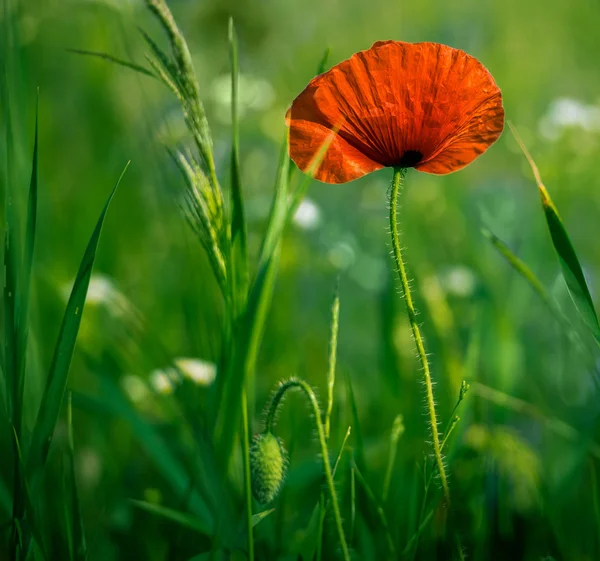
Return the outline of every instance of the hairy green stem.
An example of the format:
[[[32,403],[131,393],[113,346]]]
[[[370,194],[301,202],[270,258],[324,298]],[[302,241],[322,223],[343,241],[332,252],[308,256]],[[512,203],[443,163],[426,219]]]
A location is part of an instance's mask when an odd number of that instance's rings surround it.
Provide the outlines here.
[[[406,171],[402,168],[394,168],[394,172],[390,200],[390,227],[394,257],[402,287],[408,316],[422,368],[426,392],[426,398],[429,417],[434,455],[438,470],[446,503],[450,503],[450,495],[448,483],[442,456],[435,406],[432,381],[428,362],[423,340],[417,320],[406,271],[402,256],[397,223],[397,201],[403,176]]]
[[[338,500],[334,485],[333,476],[327,446],[327,441],[323,424],[321,417],[321,413],[317,398],[313,390],[308,383],[301,379],[297,378],[291,378],[281,384],[273,396],[269,404],[265,422],[265,432],[272,432],[273,426],[278,408],[286,392],[291,389],[300,389],[308,399],[312,408],[317,430],[317,434],[320,445],[326,481],[330,492],[332,509],[343,555],[345,561],[350,561],[350,555],[344,532]]]

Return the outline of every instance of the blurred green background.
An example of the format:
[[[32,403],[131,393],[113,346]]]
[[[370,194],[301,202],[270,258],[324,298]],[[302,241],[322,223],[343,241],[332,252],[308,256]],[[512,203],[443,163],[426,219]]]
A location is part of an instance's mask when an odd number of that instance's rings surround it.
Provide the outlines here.
[[[40,193],[33,285],[31,349],[26,382],[26,431],[33,424],[71,283],[101,207],[126,161],[133,161],[108,214],[68,385],[76,391],[74,421],[79,483],[91,559],[188,559],[203,550],[182,529],[131,506],[129,497],[183,507],[140,436],[140,423],[154,427],[171,443],[178,442],[181,415],[160,374],[176,356],[216,363],[220,348],[222,305],[203,250],[179,212],[182,179],[164,147],[178,144],[186,135],[175,100],[159,82],[98,59],[74,54],[67,49],[102,51],[144,65],[145,46],[137,27],[163,38],[140,1],[2,0],[5,38],[0,64],[9,86],[14,156],[9,176],[25,189],[29,181],[37,87],[40,93]],[[490,150],[461,173],[438,177],[409,171],[401,206],[402,239],[435,378],[439,413],[447,421],[464,377],[471,383],[448,460],[455,503],[470,559],[600,559],[600,516],[597,483],[600,356],[586,336],[574,342],[528,285],[510,268],[480,231],[488,227],[528,264],[576,325],[577,320],[554,254],[530,170],[508,129]],[[597,163],[600,152],[600,3],[591,0],[482,2],[478,1],[290,0],[174,0],[169,3],[189,43],[213,135],[219,178],[226,185],[230,142],[227,20],[234,17],[240,41],[241,161],[251,257],[256,257],[268,214],[287,106],[313,76],[326,46],[333,65],[378,40],[435,41],[463,49],[483,62],[502,88],[507,118],[515,124],[533,155],[572,238],[596,302],[600,288],[600,182]],[[409,327],[393,281],[387,229],[387,194],[392,171],[383,170],[349,185],[313,184],[285,239],[278,282],[257,369],[252,433],[261,430],[261,409],[276,381],[297,373],[325,393],[331,297],[339,275],[341,304],[337,392],[332,425],[338,444],[352,420],[343,377],[351,378],[367,457],[367,477],[378,490],[389,452],[389,435],[394,418],[401,413],[406,429],[400,440],[388,506],[391,531],[402,545],[412,534],[422,486],[418,468],[427,449],[422,389]],[[278,431],[291,452],[290,475],[275,515],[256,528],[258,559],[293,559],[293,545],[319,497],[318,460],[310,419],[300,399],[291,398],[281,417]],[[371,514],[354,537],[359,559],[378,559],[377,515]],[[59,424],[52,461],[58,474],[65,437]],[[1,489],[0,518],[10,518],[10,497]],[[103,377],[89,367],[90,355],[108,364]],[[424,544],[417,558],[436,559],[435,546]],[[187,389],[203,407],[204,389],[191,384]],[[6,136],[0,139],[5,168]],[[60,485],[53,490],[60,505]]]

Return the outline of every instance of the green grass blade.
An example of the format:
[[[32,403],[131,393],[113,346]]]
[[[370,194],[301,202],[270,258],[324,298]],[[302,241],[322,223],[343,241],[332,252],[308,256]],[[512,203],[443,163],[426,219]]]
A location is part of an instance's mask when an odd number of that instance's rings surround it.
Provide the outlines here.
[[[599,346],[600,344],[600,322],[596,313],[589,289],[576,253],[558,211],[542,181],[538,168],[519,136],[515,128],[509,124],[512,132],[527,160],[534,175],[540,195],[543,209],[554,248],[560,263],[562,273],[568,288],[571,297],[581,317],[592,333]]]
[[[29,456],[27,462],[27,471],[31,481],[42,471],[48,454],[55,426],[58,418],[66,387],[69,369],[81,320],[86,297],[98,246],[103,223],[111,201],[129,164],[125,167],[107,200],[92,234],[80,265],[65,312],[44,392],[33,431]]]
[[[135,63],[120,59],[110,54],[106,53],[80,49],[69,48],[67,51],[75,54],[94,57],[116,64],[150,77],[156,78],[155,74],[144,67]]]
[[[310,163],[306,172],[299,185],[292,194],[291,201],[288,206],[286,215],[283,221],[284,225],[289,223],[293,218],[300,204],[304,198],[313,179],[314,174],[318,169],[324,158],[329,148],[339,131],[339,125],[334,127]]]
[[[27,211],[27,219],[23,252],[23,256],[18,273],[18,285],[13,293],[15,298],[15,323],[16,355],[15,359],[17,382],[18,386],[15,405],[16,407],[13,423],[20,439],[22,416],[22,408],[27,348],[29,303],[30,293],[30,282],[34,248],[37,212],[38,174],[38,125],[39,99],[36,104],[36,110],[34,143],[30,184]]]
[[[247,234],[241,184],[239,156],[239,123],[238,100],[238,79],[239,75],[238,60],[238,48],[237,37],[232,18],[229,22],[229,39],[232,89],[231,95],[232,138],[231,160],[230,164],[231,186],[231,257],[233,288],[234,313],[236,317],[243,310],[248,290],[248,277]]]
[[[279,259],[280,236],[275,233],[276,228],[275,223],[284,214],[288,191],[287,172],[290,163],[287,154],[287,135],[281,151],[275,187],[275,197],[259,263],[259,269],[251,289],[239,332],[240,336],[237,341],[233,359],[229,361],[227,372],[223,378],[219,398],[220,405],[215,430],[221,460],[229,462],[236,432],[241,423],[242,394],[243,388],[254,368],[273,292]]]
[[[263,269],[270,258],[273,254],[284,227],[285,223],[285,216],[289,191],[289,187],[288,174],[290,166],[290,160],[288,155],[289,141],[287,131],[281,146],[275,185],[275,193],[271,207],[267,229],[264,238],[260,254],[258,270]]]
[[[362,487],[367,497],[375,509],[385,536],[390,558],[396,558],[396,550],[389,528],[389,526],[385,512],[382,506],[358,467],[354,465],[356,478]]]
[[[398,440],[404,432],[405,428],[403,422],[403,415],[397,415],[393,423],[392,429],[390,437],[390,442],[388,462],[384,478],[382,493],[382,502],[385,502],[387,499],[396,457]]]
[[[204,535],[211,536],[211,529],[198,518],[192,515],[174,509],[143,501],[130,499],[130,502],[135,506],[145,511],[163,518]]]
[[[362,434],[357,405],[355,400],[354,393],[350,377],[348,373],[346,373],[346,383],[347,399],[350,405],[353,429],[356,445],[357,465],[363,469],[366,464],[364,448],[364,440]]]
[[[12,171],[14,156],[11,108],[8,79],[5,73],[3,83],[4,118],[6,129],[5,228],[4,279],[3,295],[4,337],[4,361],[3,368],[6,386],[6,396],[8,408],[9,422],[15,433],[13,444],[13,472],[12,529],[10,549],[14,558],[22,554],[27,545],[23,542],[27,537],[20,531],[25,509],[24,484],[20,457],[19,442],[21,438],[22,408],[22,393],[23,383],[19,375],[20,369],[19,343],[22,339],[17,329],[19,313],[20,275],[22,246],[19,233],[18,214],[18,204],[19,198]]]
[[[317,75],[319,75],[323,73],[327,70],[328,61],[331,53],[331,48],[327,47],[324,52],[322,57],[318,65],[317,70]]]
[[[406,545],[402,553],[402,559],[410,559],[414,558],[414,554],[421,534],[432,519],[433,518],[434,510],[431,510],[423,519],[416,531],[409,540]]]
[[[316,549],[316,557],[317,561],[320,561],[322,554],[322,542],[324,527],[324,523],[326,514],[330,501],[325,499],[324,493],[322,491],[319,502],[315,507],[315,511],[317,511],[319,515],[318,520],[318,528],[316,532],[316,542],[313,544]],[[351,427],[349,426],[335,461],[332,468],[332,476],[334,479],[343,454],[346,448],[346,444],[351,432]],[[312,559],[314,555],[314,549],[312,553],[307,549],[305,552],[305,558]],[[306,555],[307,551],[310,555]]]
[[[275,508],[273,508],[268,510],[257,513],[252,516],[252,526],[254,527],[271,514],[275,511]]]
[[[327,65],[331,51],[331,50],[328,46],[324,51],[324,52],[317,66],[316,74],[319,75],[325,72],[327,68]],[[290,183],[297,169],[296,166],[290,166],[288,172],[288,181]]]
[[[340,307],[339,288],[339,280],[335,289],[332,310],[331,329],[329,347],[329,362],[327,378],[327,397],[324,426],[326,437],[329,438],[330,430],[330,423],[334,396],[335,374],[337,355],[337,347],[339,327],[339,311]]]
[[[38,131],[39,93],[36,108],[34,143],[27,213],[27,219],[24,244],[22,249],[13,234],[9,259],[11,267],[7,268],[7,285],[12,295],[12,303],[15,307],[10,313],[14,321],[12,338],[16,348],[10,352],[13,381],[13,393],[12,397],[13,409],[12,421],[15,433],[16,442],[21,441],[23,416],[23,402],[27,349],[31,268],[33,259],[37,211],[38,173]],[[13,520],[23,520],[26,508],[25,499],[24,476],[20,459],[15,453],[14,463]]]
[[[503,241],[490,231],[486,229],[482,229],[482,233],[490,242],[494,247],[511,266],[514,270],[522,276],[539,296],[548,306],[552,307],[551,300],[548,293],[543,285],[527,265],[518,257],[510,249]]]
[[[13,150],[12,143],[12,130],[7,76],[5,74],[3,82],[3,100],[4,118],[6,129],[6,160],[4,164],[5,200],[4,264],[3,310],[4,322],[4,363],[3,367],[6,385],[6,394],[9,417],[13,425],[16,416],[20,416],[20,411],[15,411],[17,402],[18,386],[16,356],[15,309],[15,293],[17,285],[18,257],[19,251],[16,207],[16,196],[12,173]]]
[[[71,517],[73,522],[72,535],[72,545],[73,557],[75,561],[85,561],[88,557],[86,540],[76,476],[72,415],[72,395],[69,391],[67,405],[67,426],[68,430],[69,462],[70,480],[72,485],[71,492]]]

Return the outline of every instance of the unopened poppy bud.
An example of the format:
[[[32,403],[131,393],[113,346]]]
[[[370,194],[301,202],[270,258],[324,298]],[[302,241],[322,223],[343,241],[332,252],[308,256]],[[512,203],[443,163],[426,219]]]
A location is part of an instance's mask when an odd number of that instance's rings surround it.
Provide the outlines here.
[[[275,499],[282,485],[285,475],[287,464],[287,454],[279,439],[270,432],[266,432],[255,437],[250,452],[250,462],[252,482],[252,492],[255,499],[262,504],[266,504]]]

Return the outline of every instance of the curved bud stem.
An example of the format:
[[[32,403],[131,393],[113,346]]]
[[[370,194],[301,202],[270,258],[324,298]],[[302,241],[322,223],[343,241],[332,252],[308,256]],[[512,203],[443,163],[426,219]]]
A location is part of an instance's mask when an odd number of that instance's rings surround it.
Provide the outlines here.
[[[402,168],[394,168],[394,172],[390,200],[390,227],[394,257],[402,287],[408,316],[422,368],[426,392],[426,399],[429,417],[434,455],[439,474],[446,503],[450,504],[450,493],[447,478],[443,461],[436,415],[432,381],[427,356],[417,320],[406,271],[402,256],[397,223],[397,201],[402,180],[406,170]]]
[[[334,485],[333,477],[327,447],[327,443],[319,405],[316,395],[310,385],[305,381],[299,378],[291,378],[280,385],[274,394],[269,404],[267,411],[265,422],[265,432],[271,432],[275,421],[276,414],[286,392],[291,389],[298,389],[302,391],[308,399],[313,413],[317,430],[317,434],[320,445],[324,471],[327,484],[331,497],[331,503],[343,555],[345,561],[350,561],[350,555],[344,532],[337,496]]]

